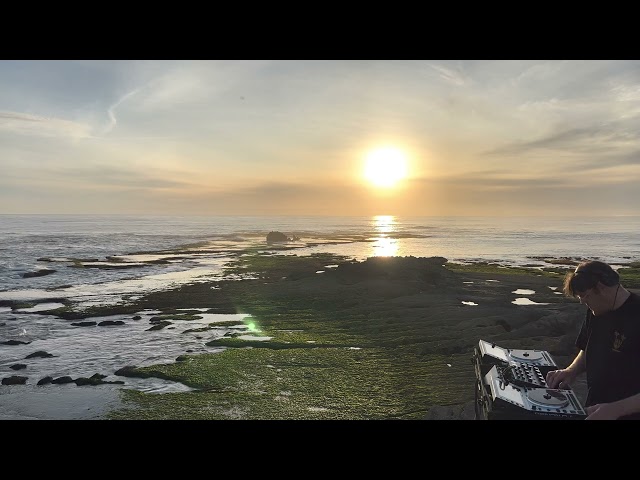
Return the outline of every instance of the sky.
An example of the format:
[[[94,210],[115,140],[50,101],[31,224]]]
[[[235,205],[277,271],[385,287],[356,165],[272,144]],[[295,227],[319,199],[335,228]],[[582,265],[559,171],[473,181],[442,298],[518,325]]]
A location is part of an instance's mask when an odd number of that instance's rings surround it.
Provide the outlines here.
[[[634,60],[202,60],[0,60],[0,214],[46,213],[99,214],[240,215],[555,216],[640,215],[640,61]],[[370,153],[394,150],[404,161],[406,175],[391,186],[381,186],[364,175]]]

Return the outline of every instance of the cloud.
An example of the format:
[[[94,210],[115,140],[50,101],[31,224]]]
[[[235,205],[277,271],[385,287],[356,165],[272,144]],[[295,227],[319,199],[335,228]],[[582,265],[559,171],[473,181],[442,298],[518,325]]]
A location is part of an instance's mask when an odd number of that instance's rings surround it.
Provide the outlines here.
[[[456,70],[439,65],[435,64],[429,64],[430,67],[438,72],[440,77],[448,82],[457,86],[461,86],[465,85],[466,81],[465,76],[460,72]]]
[[[24,135],[48,137],[63,137],[76,139],[89,137],[91,133],[91,127],[87,124],[75,122],[57,118],[51,118],[23,113],[7,111],[0,111],[0,131],[4,131]]]
[[[191,182],[168,178],[164,172],[143,172],[132,169],[97,165],[93,167],[59,167],[54,168],[41,166],[36,170],[25,167],[16,167],[7,171],[0,179],[0,184],[10,185],[15,188],[19,185],[25,188],[33,188],[37,191],[44,187],[51,190],[76,190],[83,191],[95,189],[105,189],[115,191],[133,189],[147,190],[151,191],[161,189],[188,190],[194,186]]]
[[[136,89],[126,94],[108,108],[107,113],[109,121],[107,125],[101,133],[103,135],[109,133],[117,124],[116,112],[116,108],[121,104],[138,93],[140,89]]]
[[[573,128],[559,131],[531,141],[516,142],[483,152],[482,155],[504,155],[508,156],[523,155],[543,151],[562,153],[584,158],[599,157],[613,158],[617,156],[621,158],[628,158],[630,153],[634,156],[638,149],[640,134],[637,129],[628,128],[632,125],[607,124],[581,128]]]
[[[6,192],[24,191],[42,197],[41,208],[54,208],[46,192],[60,196],[59,208],[134,209],[165,211],[294,214],[365,214],[376,210],[432,213],[463,212],[465,200],[470,212],[507,210],[510,194],[514,208],[530,191],[531,209],[537,206],[535,191],[550,199],[582,205],[589,192],[599,191],[604,199],[616,188],[629,193],[640,177],[640,62],[636,61],[226,61],[148,61],[86,62],[48,61],[0,62],[0,180]],[[401,191],[384,193],[359,184],[364,153],[381,144],[396,144],[411,152],[412,175],[423,176]]]

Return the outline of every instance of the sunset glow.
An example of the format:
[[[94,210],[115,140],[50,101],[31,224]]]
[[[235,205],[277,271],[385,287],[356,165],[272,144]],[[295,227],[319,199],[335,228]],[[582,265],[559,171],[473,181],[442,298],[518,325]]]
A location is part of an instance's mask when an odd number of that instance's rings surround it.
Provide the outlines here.
[[[637,120],[640,109],[640,61],[634,60],[13,60],[1,60],[0,75],[0,214],[92,214],[350,216],[389,214],[400,216],[544,216],[640,215]]]
[[[401,151],[395,148],[379,148],[369,153],[366,158],[364,176],[373,186],[386,188],[393,187],[400,180],[407,176],[407,167],[405,154]]]

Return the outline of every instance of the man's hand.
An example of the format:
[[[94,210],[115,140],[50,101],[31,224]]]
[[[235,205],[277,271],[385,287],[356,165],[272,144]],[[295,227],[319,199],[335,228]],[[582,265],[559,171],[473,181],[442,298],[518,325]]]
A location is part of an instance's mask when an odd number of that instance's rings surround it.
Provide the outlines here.
[[[615,405],[611,403],[603,403],[597,404],[584,408],[587,414],[586,420],[614,420],[618,419],[620,415]]]
[[[558,370],[553,370],[548,372],[545,379],[547,384],[548,388],[570,388],[571,383],[575,380],[576,374],[572,370],[566,369],[562,369]]]

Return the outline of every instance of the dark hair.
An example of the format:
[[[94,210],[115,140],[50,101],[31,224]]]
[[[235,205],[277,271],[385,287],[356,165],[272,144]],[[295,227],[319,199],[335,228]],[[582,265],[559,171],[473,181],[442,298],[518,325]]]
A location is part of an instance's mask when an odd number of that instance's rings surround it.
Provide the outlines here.
[[[616,286],[619,282],[619,275],[612,267],[605,263],[600,261],[584,261],[578,265],[574,271],[566,274],[563,285],[563,291],[566,296],[575,296],[577,293],[584,292],[596,286],[600,282],[607,286]]]

